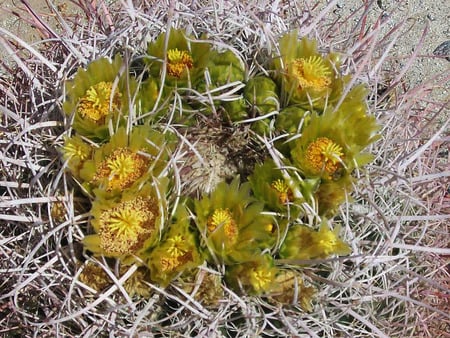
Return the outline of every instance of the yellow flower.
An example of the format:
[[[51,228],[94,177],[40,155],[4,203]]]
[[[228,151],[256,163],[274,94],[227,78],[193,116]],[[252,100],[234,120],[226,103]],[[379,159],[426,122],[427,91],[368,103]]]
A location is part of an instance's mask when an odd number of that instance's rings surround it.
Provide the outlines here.
[[[341,146],[335,143],[327,137],[319,137],[314,141],[309,144],[306,150],[305,156],[306,160],[313,172],[319,175],[324,171],[326,172],[325,177],[330,178],[341,167],[341,163],[344,156],[343,150]]]
[[[166,251],[168,255],[164,257],[161,257],[160,262],[162,267],[162,271],[166,273],[173,272],[175,269],[192,260],[192,254],[190,251],[189,245],[187,245],[185,237],[179,234],[174,236],[167,239],[167,246]]]
[[[210,44],[203,41],[197,41],[191,36],[187,37],[183,30],[172,29],[161,34],[155,41],[148,44],[147,49],[148,58],[144,61],[149,65],[149,72],[153,78],[159,78],[164,65],[166,67],[167,75],[165,79],[165,85],[173,86],[174,85],[181,86],[188,85],[191,83],[195,83],[197,78],[203,78],[203,70],[207,64],[210,52]],[[165,64],[162,62],[166,60]]]
[[[152,176],[158,176],[165,167],[169,146],[165,144],[165,136],[147,126],[135,126],[129,134],[125,128],[119,128],[107,143],[96,149],[91,160],[87,160],[80,171],[80,176],[84,182],[83,186],[88,192],[92,192],[97,197],[108,199],[120,194],[126,189],[140,186]]]
[[[102,81],[88,88],[85,95],[80,98],[77,108],[78,113],[84,118],[89,119],[99,125],[104,124],[106,117],[112,112],[120,109],[121,101],[121,93],[116,90],[113,93],[113,83]]]
[[[183,50],[181,51],[177,49],[179,48],[176,48],[168,50],[167,55],[167,72],[168,74],[177,78],[180,78],[183,72],[187,69],[191,69],[193,66],[193,60],[191,56],[188,51]]]
[[[249,277],[250,282],[255,292],[258,293],[264,292],[264,291],[269,289],[269,288],[272,284],[275,276],[274,271],[273,269],[267,269],[267,267],[263,266],[257,266],[257,267],[251,270]]]
[[[208,219],[207,226],[209,233],[213,233],[215,231],[219,228],[222,228],[230,243],[230,244],[235,242],[237,238],[238,233],[238,229],[235,221],[232,216],[231,212],[227,209],[216,209]]]
[[[281,89],[281,103],[283,108],[294,104],[299,105],[308,110],[322,110],[328,104],[333,103],[339,100],[344,86],[350,79],[348,76],[340,76],[337,72],[340,66],[339,54],[331,53],[322,56],[318,51],[317,40],[311,39],[304,37],[298,41],[298,31],[293,31],[282,36],[279,41],[279,55],[274,55],[274,59],[273,67],[275,71],[275,78]]]
[[[296,173],[290,169],[286,168],[281,168],[275,164],[273,160],[267,159],[261,164],[257,164],[254,169],[252,174],[248,177],[254,197],[265,203],[265,210],[277,212],[277,225],[272,233],[274,234],[273,239],[277,242],[276,236],[284,234],[287,218],[296,219],[302,211],[300,197],[301,181],[297,180]]]
[[[91,146],[85,142],[78,136],[74,136],[66,139],[63,148],[63,156],[65,160],[76,158],[80,160],[81,162],[89,158],[92,152]]]
[[[347,255],[351,253],[350,247],[339,237],[340,228],[338,225],[333,231],[329,228],[326,221],[323,221],[318,231],[316,231],[304,225],[295,225],[290,228],[279,253],[281,258],[308,260],[306,259],[326,258],[332,255]]]
[[[288,66],[292,75],[298,83],[298,90],[307,89],[311,88],[317,91],[320,91],[325,89],[331,84],[332,76],[333,75],[330,69],[325,64],[323,59],[319,56],[311,56],[307,58],[298,58],[292,61]]]
[[[184,205],[180,205],[177,209],[174,219],[176,219],[175,223],[170,224],[168,232],[164,236],[163,240],[159,242],[157,246],[148,253],[145,254],[143,258],[146,262],[151,272],[151,279],[163,286],[167,286],[173,279],[187,271],[197,267],[202,264],[203,260],[197,247],[196,236],[190,231],[190,220],[188,212]]]
[[[67,161],[67,166],[74,177],[78,177],[80,173],[80,170],[85,161],[91,157],[92,153],[92,147],[88,143],[84,142],[82,138],[78,136],[74,136],[66,139],[64,145],[61,149],[62,155],[64,160]]]
[[[65,86],[66,96],[63,105],[64,112],[69,116],[74,115],[72,127],[78,134],[89,138],[96,141],[105,141],[110,137],[109,133],[108,126],[111,121],[114,126],[124,123],[123,116],[127,115],[128,109],[130,105],[130,98],[134,95],[137,85],[136,81],[125,72],[122,75],[123,59],[117,54],[113,60],[104,57],[89,63],[86,69],[79,68],[73,79],[66,81]],[[124,93],[130,93],[130,96]]]
[[[161,216],[167,207],[165,198],[168,180],[159,178],[158,183],[146,183],[139,189],[135,188],[126,190],[116,198],[110,199],[96,198],[92,204],[91,213],[92,217],[91,224],[95,234],[87,235],[83,240],[85,248],[97,255],[103,255],[109,257],[120,257],[123,263],[129,265],[135,263],[135,256],[141,257],[159,239],[163,220]]]
[[[209,196],[205,196],[200,200],[194,200],[195,217],[195,221],[200,232],[205,240],[202,244],[206,245],[209,253],[208,259],[212,262],[224,262],[225,264],[237,262],[242,262],[252,258],[255,254],[259,254],[262,249],[268,247],[264,244],[271,239],[271,233],[267,231],[267,225],[272,223],[273,217],[262,214],[263,208],[263,204],[254,200],[250,193],[250,185],[247,183],[240,185],[239,180],[239,176],[229,184],[225,182],[219,183],[215,189]]]
[[[282,204],[286,204],[293,201],[293,194],[291,188],[287,185],[285,181],[281,179],[276,179],[278,180],[273,181],[271,185],[272,188],[276,191],[278,195],[279,201]]]
[[[350,247],[339,238],[339,234],[340,228],[339,226],[332,230],[324,223],[320,227],[319,231],[315,234],[314,238],[315,246],[315,250],[320,257],[326,257],[335,254],[342,255],[346,255],[351,253]]]
[[[273,259],[270,255],[266,254],[267,255],[256,255],[251,258],[253,259],[240,264],[236,264],[228,266],[225,276],[228,284],[235,290],[244,290],[250,294],[257,295],[272,291],[271,290],[274,286],[274,281],[276,276],[277,268],[274,266]]]
[[[121,202],[112,208],[103,211],[97,221],[99,230],[98,232],[100,239],[100,249],[108,256],[120,256],[128,254],[132,254],[143,247],[144,242],[155,232],[155,226],[156,220],[159,215],[159,211],[155,200],[150,197],[143,197],[139,196],[131,200]]]
[[[99,185],[103,182],[107,182],[105,188],[108,192],[116,189],[123,190],[129,187],[147,172],[149,165],[149,160],[144,156],[132,151],[128,148],[117,148],[99,164],[96,172],[91,181],[94,185]]]

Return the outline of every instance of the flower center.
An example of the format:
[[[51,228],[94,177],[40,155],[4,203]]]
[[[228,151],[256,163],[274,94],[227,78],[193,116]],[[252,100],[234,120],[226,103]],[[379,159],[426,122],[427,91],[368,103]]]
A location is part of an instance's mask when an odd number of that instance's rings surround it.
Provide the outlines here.
[[[318,241],[318,245],[323,253],[323,254],[327,256],[334,252],[335,248],[337,244],[337,239],[335,234],[331,231],[328,231],[320,233],[320,238]]]
[[[106,189],[108,191],[115,189],[123,190],[131,186],[134,182],[145,174],[148,169],[149,163],[148,159],[142,155],[136,153],[127,148],[117,148],[116,150],[101,162],[91,182],[99,184],[106,179],[108,179]]]
[[[271,189],[272,188],[276,191],[278,195],[279,201],[282,204],[286,204],[293,200],[293,195],[292,191],[288,185],[286,184],[284,180],[278,179],[274,181],[273,181],[271,185]]]
[[[149,197],[138,197],[132,200],[119,203],[116,207],[102,212],[99,221],[100,227],[99,234],[101,242],[101,247],[106,253],[123,255],[124,254],[130,254],[141,248],[145,240],[149,238],[155,229],[155,221],[159,213],[155,203],[155,200]]]
[[[329,68],[324,64],[322,57],[318,56],[312,56],[306,59],[304,58],[295,59],[291,64],[292,69],[292,73],[295,78],[298,82],[298,86],[299,90],[306,89],[310,88],[318,91],[322,90],[330,85],[331,81],[331,72]]]
[[[258,292],[266,290],[273,280],[274,277],[272,271],[266,271],[268,270],[261,267],[258,267],[252,271],[250,275],[251,283],[254,288],[256,292]]]
[[[236,223],[232,217],[231,212],[227,209],[216,209],[213,213],[209,218],[207,224],[208,231],[211,233],[217,230],[218,228],[223,227],[224,232],[228,238],[232,240],[236,239],[238,233],[238,229]]]
[[[169,238],[167,242],[170,245],[166,251],[169,255],[166,257],[162,257],[160,261],[163,271],[172,271],[181,266],[187,263],[193,259],[193,255],[186,246],[186,241],[184,237],[180,235],[176,235],[176,236]]]
[[[91,154],[92,149],[88,144],[84,142],[78,137],[75,137],[68,139],[63,147],[65,158],[77,158],[82,161],[86,160]]]
[[[167,70],[168,74],[176,78],[180,78],[185,69],[191,69],[193,66],[193,59],[187,51],[183,50],[181,51],[176,48],[168,50],[167,55]]]
[[[80,98],[78,105],[78,111],[81,116],[90,120],[98,124],[104,123],[105,118],[110,112],[120,108],[120,102],[121,94],[116,91],[112,94],[112,83],[103,81],[92,86],[87,90],[85,95]]]
[[[310,165],[313,170],[318,174],[324,171],[327,173],[327,177],[334,174],[340,166],[340,162],[344,156],[342,147],[329,139],[325,137],[320,137],[313,142],[308,145],[306,152],[306,159]]]
[[[168,250],[167,251],[171,257],[177,258],[181,256],[186,253],[185,246],[185,242],[183,236],[179,235],[174,236],[168,239],[169,246],[170,245]]]

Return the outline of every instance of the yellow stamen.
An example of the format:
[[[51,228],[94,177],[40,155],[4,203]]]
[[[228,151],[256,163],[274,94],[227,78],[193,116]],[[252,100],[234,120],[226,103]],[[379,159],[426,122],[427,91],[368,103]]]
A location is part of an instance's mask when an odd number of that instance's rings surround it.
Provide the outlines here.
[[[99,219],[100,228],[99,233],[101,241],[101,247],[106,253],[115,254],[130,254],[141,248],[143,244],[152,234],[155,229],[155,222],[159,212],[154,199],[147,197],[138,197],[132,200],[119,203],[116,207],[102,212]]]
[[[183,255],[186,251],[184,247],[185,247],[185,241],[182,235],[177,235],[168,239],[168,243],[170,244],[169,248],[167,251],[171,257],[177,258]]]
[[[77,158],[81,161],[83,161],[87,159],[91,156],[92,149],[89,144],[83,142],[81,138],[77,137],[73,137],[68,139],[67,139],[63,148],[64,156],[65,159]]]
[[[148,159],[142,155],[136,153],[127,148],[118,148],[100,163],[91,183],[100,184],[104,179],[108,179],[106,189],[108,191],[115,189],[123,190],[129,187],[147,172],[149,165]]]
[[[176,78],[180,78],[185,69],[191,69],[193,66],[193,59],[187,51],[183,50],[181,51],[176,48],[168,50],[167,55],[167,70],[168,74]]]
[[[80,98],[78,105],[78,111],[81,116],[98,124],[103,124],[106,117],[113,111],[119,108],[121,95],[118,91],[112,92],[113,83],[109,82],[99,82],[89,88],[84,96]]]
[[[272,282],[274,278],[272,271],[268,271],[262,267],[258,267],[251,272],[251,277],[252,285],[257,292],[263,291],[267,289],[267,288]]]
[[[335,249],[337,244],[337,239],[336,235],[333,231],[327,230],[328,231],[323,231],[319,232],[318,236],[319,240],[318,241],[318,245],[323,253],[324,255],[328,255],[334,252]]]
[[[276,179],[278,180],[273,181],[271,185],[272,188],[278,193],[279,201],[282,204],[286,204],[293,200],[293,195],[292,191],[285,181],[281,179]]]
[[[270,233],[273,233],[275,229],[274,225],[270,223],[265,226],[265,230]]]
[[[293,75],[298,82],[298,90],[307,89],[311,88],[318,91],[324,89],[330,85],[331,81],[331,70],[325,65],[322,57],[318,56],[310,56],[308,59],[300,58],[296,59],[291,63],[289,68],[291,69]]]
[[[217,230],[218,228],[223,227],[225,235],[229,238],[228,239],[233,241],[237,238],[238,230],[236,223],[232,217],[232,215],[229,209],[216,209],[213,213],[209,218],[207,224],[208,231],[211,233]]]
[[[320,174],[323,170],[327,175],[329,177],[335,173],[341,165],[340,160],[341,162],[344,156],[342,147],[329,139],[325,137],[320,137],[313,142],[308,145],[306,152],[306,159],[310,166],[315,172],[316,174]]]
[[[192,253],[190,252],[186,252],[181,255],[182,256],[176,257],[165,257],[161,258],[160,262],[162,267],[163,272],[170,272],[183,265],[193,260]]]

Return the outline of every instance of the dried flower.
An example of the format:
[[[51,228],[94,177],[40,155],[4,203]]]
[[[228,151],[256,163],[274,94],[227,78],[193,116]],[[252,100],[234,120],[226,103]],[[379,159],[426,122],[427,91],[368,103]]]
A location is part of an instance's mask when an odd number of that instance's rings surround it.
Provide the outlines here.
[[[277,273],[269,297],[272,301],[278,302],[284,305],[300,305],[302,309],[309,312],[313,310],[311,302],[316,293],[316,289],[311,286],[305,286],[301,274],[294,270],[280,269]]]
[[[218,274],[212,273],[199,268],[196,272],[189,275],[178,281],[181,288],[186,292],[190,294],[194,292],[193,296],[195,300],[201,303],[202,305],[212,307],[219,307],[219,301],[224,298],[224,291],[222,283],[222,277]]]
[[[81,272],[79,276],[79,280],[96,291],[99,292],[106,288],[108,286],[112,284],[111,280],[103,268],[96,264],[90,261],[86,261],[88,262],[83,266],[83,270]]]

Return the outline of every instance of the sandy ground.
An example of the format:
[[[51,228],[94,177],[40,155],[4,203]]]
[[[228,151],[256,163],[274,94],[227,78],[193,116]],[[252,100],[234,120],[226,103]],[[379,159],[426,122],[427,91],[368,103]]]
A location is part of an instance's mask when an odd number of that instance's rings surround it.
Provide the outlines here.
[[[394,47],[393,56],[398,59],[400,68],[418,43],[427,26],[427,33],[424,39],[422,48],[419,53],[420,57],[416,60],[407,78],[408,83],[413,86],[437,74],[441,74],[450,69],[450,63],[444,58],[433,57],[433,52],[438,45],[445,41],[450,40],[450,0],[377,0],[369,16],[376,18],[383,12],[392,19],[387,28],[389,29],[408,18],[407,24],[412,27],[399,41]],[[0,28],[6,29],[30,43],[40,40],[35,30],[30,29],[30,24],[20,21],[14,13],[24,12],[24,5],[18,0],[0,0]],[[363,2],[359,0],[338,0],[332,14],[338,16],[347,15],[359,7]],[[51,24],[52,18],[44,0],[28,0],[27,2]],[[447,82],[446,86],[437,90],[437,95],[441,98],[448,98],[450,90],[450,83]],[[54,0],[55,6],[67,10],[68,1]],[[4,58],[6,52],[0,47],[0,57]],[[324,7],[330,0],[319,0]],[[310,4],[316,1],[311,0]],[[3,35],[0,30],[0,37]]]

